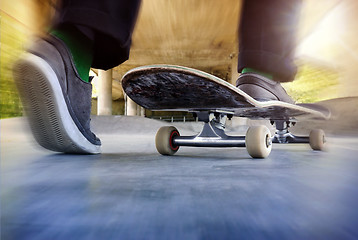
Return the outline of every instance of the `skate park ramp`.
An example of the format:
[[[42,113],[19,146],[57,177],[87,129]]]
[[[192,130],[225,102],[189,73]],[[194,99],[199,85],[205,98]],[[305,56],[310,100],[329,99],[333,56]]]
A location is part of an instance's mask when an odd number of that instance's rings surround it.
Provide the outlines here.
[[[358,235],[356,224],[358,220],[357,204],[358,190],[356,186],[358,179],[357,143],[356,126],[350,132],[348,127],[355,122],[344,121],[347,125],[334,129],[326,122],[328,130],[327,149],[322,152],[312,151],[306,144],[288,145],[274,145],[270,156],[265,159],[251,159],[245,148],[181,148],[175,156],[161,156],[155,150],[154,137],[157,129],[170,123],[139,117],[113,116],[93,116],[92,127],[103,142],[103,153],[99,155],[70,155],[51,152],[37,147],[26,125],[26,118],[1,119],[1,239],[238,239],[356,239]],[[228,127],[229,133],[244,134],[248,126],[259,123],[236,118]],[[173,123],[184,136],[200,131],[200,123]],[[346,100],[340,100],[329,105],[352,114]],[[319,123],[311,123],[296,129],[303,132],[312,127],[327,127]],[[335,124],[347,115],[338,114]]]

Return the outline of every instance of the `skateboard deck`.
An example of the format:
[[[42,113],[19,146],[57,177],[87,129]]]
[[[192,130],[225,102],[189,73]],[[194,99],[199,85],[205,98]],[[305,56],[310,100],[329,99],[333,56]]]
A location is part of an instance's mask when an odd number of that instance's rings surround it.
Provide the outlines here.
[[[261,102],[256,100],[241,90],[229,83],[213,75],[194,69],[180,66],[170,65],[152,65],[135,68],[131,70],[124,75],[122,81],[122,85],[125,92],[131,99],[139,105],[150,110],[199,112],[206,111],[220,111],[229,112],[236,116],[254,119],[287,120],[296,121],[300,120],[319,119],[323,120],[330,118],[330,111],[326,108],[317,104],[293,104],[277,101],[269,101]]]
[[[193,112],[199,121],[204,122],[202,132],[192,136],[181,136],[176,128],[172,126],[166,126],[159,129],[156,136],[156,147],[159,153],[165,155],[174,155],[181,146],[202,147],[245,147],[250,155],[255,158],[263,158],[268,156],[271,151],[272,143],[309,143],[313,150],[322,150],[325,140],[324,131],[319,129],[312,130],[309,136],[295,136],[289,132],[290,124],[296,121],[308,119],[327,119],[331,116],[329,110],[317,104],[293,104],[277,101],[271,101],[261,102],[254,99],[244,92],[227,82],[210,74],[197,70],[185,67],[169,65],[152,65],[132,69],[123,76],[122,85],[125,92],[132,100],[141,106],[151,110],[184,111]],[[253,119],[270,119],[272,124],[277,128],[273,138],[268,128],[264,126],[254,126],[249,128],[245,136],[230,136],[225,133],[225,121],[233,116],[247,117]]]

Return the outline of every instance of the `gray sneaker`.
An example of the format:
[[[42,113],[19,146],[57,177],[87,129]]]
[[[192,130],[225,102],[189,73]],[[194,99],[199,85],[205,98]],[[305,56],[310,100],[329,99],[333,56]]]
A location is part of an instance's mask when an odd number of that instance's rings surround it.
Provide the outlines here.
[[[244,73],[239,76],[236,85],[239,89],[243,91],[255,99],[259,101],[267,101],[274,100],[281,101],[293,104],[295,103],[293,99],[286,92],[279,82],[276,82],[270,79],[255,73]]]
[[[65,44],[59,39],[49,35],[48,37],[36,40],[28,50],[15,64],[13,68],[14,78],[28,118],[32,132],[37,142],[44,148],[54,151],[67,153],[90,154],[95,154],[100,153],[101,142],[90,129],[91,97],[92,89],[92,85],[81,80],[78,74],[71,56]]]

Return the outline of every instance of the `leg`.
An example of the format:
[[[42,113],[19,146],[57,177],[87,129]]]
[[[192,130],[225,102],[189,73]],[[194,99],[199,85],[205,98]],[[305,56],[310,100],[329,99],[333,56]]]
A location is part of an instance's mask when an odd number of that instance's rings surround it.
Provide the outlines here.
[[[25,55],[18,60],[14,67],[14,77],[35,138],[40,145],[50,150],[71,153],[100,153],[101,142],[90,129],[91,95],[92,86],[88,77],[89,66],[106,69],[110,68],[128,59],[132,33],[139,6],[139,1],[103,1],[64,0],[53,32],[45,37],[34,42]],[[90,24],[94,23],[93,28]]]
[[[293,56],[295,44],[295,35],[297,27],[299,12],[301,4],[301,0],[295,0],[291,1],[279,0],[268,1],[260,0],[244,0],[239,33],[239,49],[238,70],[243,73],[237,83],[238,87],[259,100],[279,100],[289,102],[293,102],[282,88],[278,82],[283,82],[292,81],[296,72],[296,67],[293,62]],[[254,84],[256,87],[249,87]]]
[[[132,34],[136,21],[141,1],[139,0],[89,0],[63,0],[57,17],[54,24],[55,28],[69,25],[78,27],[84,33],[93,41],[94,47],[94,54],[92,67],[106,70],[116,66],[127,60],[129,56],[129,52]]]

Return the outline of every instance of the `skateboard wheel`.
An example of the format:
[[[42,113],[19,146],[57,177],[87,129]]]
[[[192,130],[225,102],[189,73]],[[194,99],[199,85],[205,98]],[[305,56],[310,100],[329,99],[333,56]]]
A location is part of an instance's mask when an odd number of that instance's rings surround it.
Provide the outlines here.
[[[250,156],[254,158],[266,158],[270,153],[272,148],[271,135],[271,134],[269,130],[266,126],[255,126],[249,128],[246,134],[245,142],[246,146],[246,148]]]
[[[165,127],[161,127],[158,131],[155,138],[156,148],[159,153],[163,155],[172,155],[176,153],[178,151],[179,147],[174,145],[173,140],[175,136],[180,136],[179,132],[178,131],[175,127],[171,126],[167,126]]]
[[[326,142],[325,138],[325,134],[323,130],[321,129],[316,129],[311,131],[309,137],[309,141],[310,145],[313,150],[319,150],[319,151],[323,150],[324,144]]]

